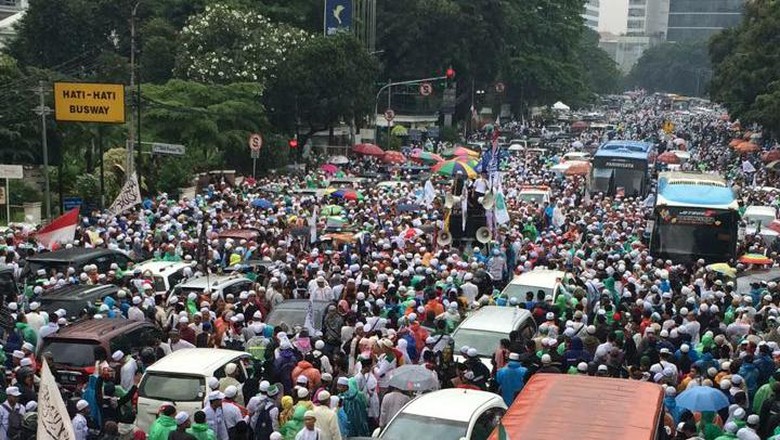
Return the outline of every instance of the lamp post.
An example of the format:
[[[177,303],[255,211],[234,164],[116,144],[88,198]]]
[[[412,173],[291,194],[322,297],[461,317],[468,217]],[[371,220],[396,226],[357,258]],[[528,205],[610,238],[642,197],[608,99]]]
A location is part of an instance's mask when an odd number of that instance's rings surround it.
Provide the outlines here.
[[[381,93],[391,87],[396,86],[411,85],[448,79],[454,76],[454,70],[452,75],[450,75],[451,68],[447,70],[448,75],[412,80],[396,82],[389,82],[380,88],[375,97],[375,109],[373,114],[374,124],[374,141],[377,142],[378,140],[377,134],[378,128],[376,121],[378,110],[378,103]],[[388,108],[390,105],[390,94],[388,94]]]

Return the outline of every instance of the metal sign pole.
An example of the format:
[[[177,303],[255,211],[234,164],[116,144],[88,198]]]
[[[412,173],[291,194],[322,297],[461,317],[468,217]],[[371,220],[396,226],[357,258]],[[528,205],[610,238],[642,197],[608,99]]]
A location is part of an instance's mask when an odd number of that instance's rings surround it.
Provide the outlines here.
[[[10,178],[6,178],[5,194],[6,212],[7,216],[6,218],[7,222],[7,226],[10,226],[11,221],[10,214]]]
[[[256,179],[256,168],[257,158],[255,157],[253,157],[253,169],[252,173],[253,179]]]

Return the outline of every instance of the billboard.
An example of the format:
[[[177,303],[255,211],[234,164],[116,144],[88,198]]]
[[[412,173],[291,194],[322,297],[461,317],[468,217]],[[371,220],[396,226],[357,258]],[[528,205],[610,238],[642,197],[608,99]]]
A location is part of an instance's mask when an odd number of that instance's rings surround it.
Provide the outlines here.
[[[324,33],[329,36],[342,32],[347,32],[351,31],[353,9],[352,0],[325,0],[324,21]]]

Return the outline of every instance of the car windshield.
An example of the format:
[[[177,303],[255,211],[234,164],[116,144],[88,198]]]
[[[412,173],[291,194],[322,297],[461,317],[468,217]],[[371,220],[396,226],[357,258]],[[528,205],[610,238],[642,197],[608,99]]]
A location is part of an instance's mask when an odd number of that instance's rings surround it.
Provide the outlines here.
[[[139,396],[151,399],[179,402],[184,401],[198,401],[202,400],[205,387],[203,379],[199,377],[157,372],[147,372],[139,388]]]
[[[81,314],[81,312],[87,308],[87,301],[60,300],[44,298],[40,298],[41,309],[52,315],[57,310],[62,309],[66,311],[66,318],[78,318]]]
[[[51,352],[55,364],[63,365],[76,368],[81,368],[93,366],[95,362],[94,349],[99,344],[95,341],[55,339],[55,340],[47,341],[44,345],[42,352]]]
[[[552,295],[554,291],[550,288],[546,288],[537,286],[530,286],[515,284],[508,284],[503,293],[508,298],[515,298],[519,301],[526,301],[526,294],[529,292],[533,292],[535,298],[538,294],[539,289],[540,290],[544,291],[545,295]]]
[[[508,337],[508,334],[471,329],[460,328],[453,334],[454,344],[455,347],[460,347],[467,346],[471,348],[475,348],[480,356],[491,356],[498,347],[500,339]]]
[[[268,317],[268,323],[275,326],[284,323],[290,326],[303,325],[306,317],[306,309],[274,309]]]
[[[544,200],[544,195],[539,193],[522,193],[518,194],[517,198],[524,202],[530,203],[531,202],[540,203]]]
[[[421,432],[425,432],[425,438],[446,439],[458,439],[466,436],[468,427],[468,423],[464,422],[402,413],[396,417],[382,434],[381,438],[385,440],[406,440],[412,438],[419,438]]]

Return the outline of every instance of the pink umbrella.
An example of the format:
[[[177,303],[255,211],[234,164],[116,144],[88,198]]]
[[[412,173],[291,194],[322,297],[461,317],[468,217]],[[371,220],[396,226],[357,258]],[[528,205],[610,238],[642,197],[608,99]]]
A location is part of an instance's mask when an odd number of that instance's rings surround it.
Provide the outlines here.
[[[320,168],[322,171],[328,174],[333,174],[337,172],[339,168],[335,165],[331,164],[323,164]]]

